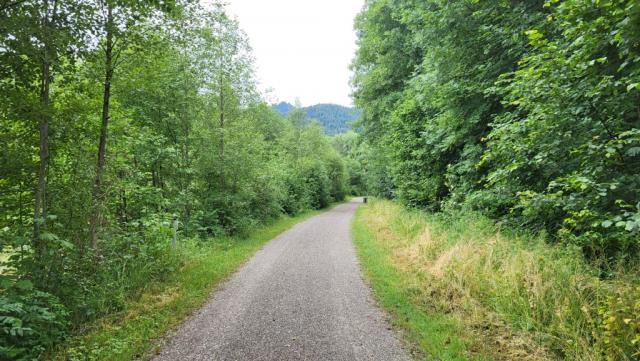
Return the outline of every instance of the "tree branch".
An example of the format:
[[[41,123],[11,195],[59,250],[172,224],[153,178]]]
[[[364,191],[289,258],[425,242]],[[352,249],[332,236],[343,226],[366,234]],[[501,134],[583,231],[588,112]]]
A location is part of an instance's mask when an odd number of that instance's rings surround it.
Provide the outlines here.
[[[0,11],[3,11],[8,9],[11,7],[19,5],[27,1],[28,0],[16,0],[12,2],[10,2],[1,6],[0,7]]]

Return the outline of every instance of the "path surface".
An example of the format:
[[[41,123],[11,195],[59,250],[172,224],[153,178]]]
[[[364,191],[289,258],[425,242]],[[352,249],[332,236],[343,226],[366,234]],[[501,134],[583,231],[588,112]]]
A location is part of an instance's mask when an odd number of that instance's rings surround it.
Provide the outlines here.
[[[382,312],[376,307],[369,290],[361,278],[354,249],[350,237],[350,222],[354,211],[361,200],[354,200],[301,223],[272,240],[214,293],[211,300],[180,327],[154,360],[396,360],[410,360],[385,322]]]

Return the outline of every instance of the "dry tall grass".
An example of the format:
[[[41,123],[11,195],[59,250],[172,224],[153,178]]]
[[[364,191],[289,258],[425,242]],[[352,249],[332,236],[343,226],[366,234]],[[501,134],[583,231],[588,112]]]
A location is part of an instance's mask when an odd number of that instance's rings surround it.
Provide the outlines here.
[[[448,313],[460,320],[470,338],[475,340],[473,350],[500,360],[534,360],[557,359],[582,360],[640,360],[640,282],[638,270],[625,270],[606,280],[598,277],[597,269],[588,264],[577,249],[549,245],[540,237],[504,236],[492,222],[479,215],[470,213],[456,216],[433,215],[407,210],[392,202],[375,200],[363,212],[363,220],[378,242],[386,248],[393,264],[407,275],[417,290],[413,301],[432,311]]]

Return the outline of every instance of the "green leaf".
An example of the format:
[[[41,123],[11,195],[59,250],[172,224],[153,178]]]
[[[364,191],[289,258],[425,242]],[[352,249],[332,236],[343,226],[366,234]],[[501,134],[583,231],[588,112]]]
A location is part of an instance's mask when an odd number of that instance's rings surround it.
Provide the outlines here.
[[[536,29],[532,29],[530,30],[525,31],[525,33],[528,37],[531,42],[535,42],[543,38],[542,32],[541,34],[540,31]]]
[[[640,147],[630,147],[625,153],[626,155],[631,156],[636,156],[640,155]]]
[[[626,223],[625,230],[628,231],[633,231],[636,227],[637,226],[636,222],[632,221],[627,221]]]
[[[41,240],[49,242],[56,240],[57,240],[57,236],[54,234],[50,232],[43,232],[42,234],[41,232],[40,238]]]
[[[23,290],[30,290],[33,288],[33,284],[31,281],[27,280],[18,280],[20,281],[16,282],[16,287]]]

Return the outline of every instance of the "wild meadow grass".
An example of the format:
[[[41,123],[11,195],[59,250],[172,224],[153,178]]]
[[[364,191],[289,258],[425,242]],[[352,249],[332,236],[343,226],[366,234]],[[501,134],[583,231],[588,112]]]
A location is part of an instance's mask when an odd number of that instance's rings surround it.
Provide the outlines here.
[[[215,286],[235,271],[241,264],[258,250],[269,240],[295,224],[316,214],[321,211],[308,211],[294,217],[284,217],[270,224],[256,229],[245,238],[235,237],[212,238],[204,241],[190,240],[182,240],[179,245],[176,256],[182,260],[182,266],[178,269],[163,282],[150,284],[141,292],[139,297],[127,301],[122,311],[103,318],[78,331],[76,335],[45,355],[44,359],[55,360],[118,360],[149,359],[160,346],[159,339],[170,330],[178,325],[194,310],[200,307],[207,300]]]
[[[391,313],[394,325],[404,330],[405,337],[418,357],[452,360],[482,359],[501,360],[637,360],[640,356],[640,279],[637,267],[622,269],[606,279],[601,277],[598,269],[584,260],[578,249],[548,245],[542,237],[503,232],[491,221],[476,213],[463,213],[455,215],[433,214],[409,210],[389,201],[375,200],[357,211],[353,226],[354,238],[365,272],[379,301]]]

